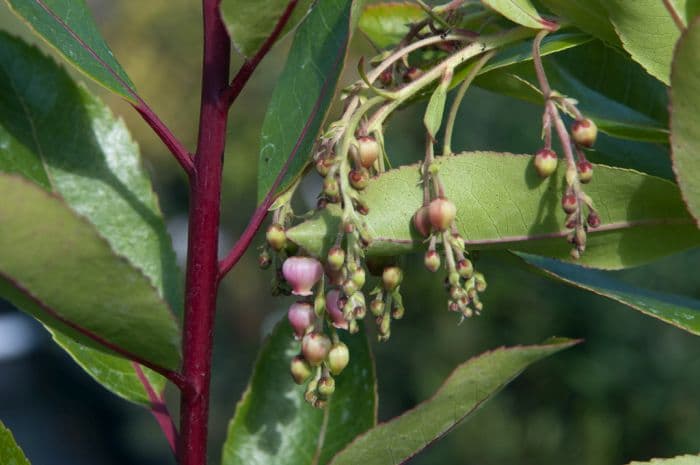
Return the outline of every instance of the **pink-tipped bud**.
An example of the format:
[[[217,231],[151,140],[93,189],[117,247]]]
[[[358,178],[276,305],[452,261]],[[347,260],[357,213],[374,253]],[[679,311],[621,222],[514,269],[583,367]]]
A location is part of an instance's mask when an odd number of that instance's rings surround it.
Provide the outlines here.
[[[431,226],[429,214],[429,207],[424,206],[417,210],[413,217],[413,224],[415,228],[421,236],[426,237],[430,235],[431,230]]]
[[[468,259],[462,259],[457,262],[457,271],[461,277],[467,279],[471,278],[474,272],[474,268],[472,262]]]
[[[294,257],[287,258],[283,264],[282,270],[285,279],[292,287],[292,292],[294,295],[305,296],[313,295],[311,290],[323,274],[323,267],[319,261],[310,257]]]
[[[339,375],[347,366],[350,359],[350,355],[348,347],[343,342],[339,342],[333,345],[328,355],[328,367],[333,375]]]
[[[579,176],[580,182],[585,184],[590,182],[592,180],[593,172],[593,167],[591,163],[586,160],[580,161],[577,165]]]
[[[436,272],[440,267],[441,261],[440,257],[436,250],[429,250],[424,257],[424,264],[427,269],[432,272]]]
[[[573,122],[571,128],[572,137],[575,143],[584,147],[590,147],[594,145],[597,137],[597,126],[593,121],[587,118]]]
[[[429,206],[429,219],[432,226],[435,230],[443,231],[450,227],[456,216],[456,206],[450,200],[443,198],[437,198],[432,201]]]
[[[369,182],[370,176],[368,170],[364,168],[351,170],[348,176],[350,183],[352,187],[358,190],[362,190],[366,188]]]
[[[302,341],[302,353],[311,366],[317,366],[324,361],[327,356],[331,346],[331,341],[324,333],[312,332],[305,335]]]
[[[393,266],[384,269],[382,276],[382,281],[384,289],[388,291],[392,291],[398,287],[402,280],[403,276],[402,270],[399,267]]]
[[[571,193],[566,193],[562,199],[562,207],[565,212],[569,214],[573,213],[577,210],[578,206],[577,198],[576,198],[575,194]]]
[[[323,397],[328,397],[334,393],[335,389],[335,382],[333,378],[329,376],[325,376],[320,378],[318,383],[317,390],[319,395]]]
[[[297,338],[303,337],[307,330],[307,329],[311,327],[315,321],[315,313],[311,304],[306,302],[296,302],[289,307],[288,314],[288,319],[292,327]]]
[[[328,253],[327,260],[328,265],[331,270],[337,271],[341,269],[345,261],[345,252],[341,247],[337,246],[332,246]]]
[[[341,296],[340,291],[336,289],[333,289],[326,294],[326,310],[332,322],[333,326],[339,329],[348,329],[348,323],[345,318],[340,304]]]
[[[590,212],[587,217],[587,222],[590,228],[596,228],[600,226],[601,222],[600,216],[595,212]]]
[[[555,152],[549,149],[540,149],[536,154],[534,160],[534,165],[537,172],[540,177],[546,178],[553,174],[556,170],[558,162],[557,156]]]
[[[358,147],[358,154],[361,165],[365,168],[371,168],[380,155],[380,146],[374,137],[370,136],[362,136],[357,139]]]

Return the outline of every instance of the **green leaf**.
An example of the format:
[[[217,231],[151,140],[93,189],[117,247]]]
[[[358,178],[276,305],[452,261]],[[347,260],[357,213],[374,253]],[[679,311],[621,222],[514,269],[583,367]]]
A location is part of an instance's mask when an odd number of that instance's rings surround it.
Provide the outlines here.
[[[424,124],[428,132],[434,139],[441,126],[447,98],[447,94],[451,78],[451,73],[444,76],[440,84],[434,91],[427,105],[424,117]]]
[[[667,459],[655,458],[648,462],[642,462],[634,461],[629,463],[628,465],[700,465],[700,456],[694,455],[685,455]]]
[[[304,387],[296,385],[289,374],[289,367],[292,357],[300,352],[300,343],[294,340],[291,329],[286,321],[282,321],[275,328],[260,352],[251,381],[236,409],[235,415],[229,424],[228,437],[223,448],[222,465],[283,465],[324,464],[355,437],[376,424],[377,404],[374,364],[365,332],[354,335],[341,332],[341,338],[349,346],[351,357],[349,365],[336,379],[336,390],[325,409],[321,410],[309,406],[303,399]]]
[[[169,369],[176,369],[179,363],[179,336],[177,326],[166,303],[162,300],[147,277],[123,258],[115,254],[106,240],[100,236],[93,226],[69,208],[63,200],[18,176],[0,173],[0,222],[3,226],[0,230],[0,294],[47,325],[91,347],[105,351],[104,344],[108,344],[134,356]]]
[[[609,18],[618,34],[626,51],[652,75],[665,84],[670,84],[670,72],[674,46],[680,35],[678,28],[661,0],[608,0],[605,4]],[[685,0],[670,0],[676,5],[678,12],[685,13]]]
[[[26,24],[69,62],[86,75],[101,85],[132,102],[137,102],[136,91],[128,76],[117,61],[99,31],[84,0],[6,0],[11,8]]]
[[[604,6],[606,0],[540,0],[541,3],[557,15],[569,21],[576,27],[610,44],[621,47],[620,41],[606,13]]]
[[[666,103],[665,90],[652,80],[640,76],[641,70],[638,66],[630,67],[631,62],[612,50],[606,49],[596,42],[544,59],[544,65],[551,87],[563,94],[578,100],[580,110],[595,121],[601,131],[618,138],[655,143],[668,143],[667,119],[664,108]],[[525,62],[501,70],[483,74],[476,79],[475,83],[483,88],[538,104],[543,104],[543,97],[537,85],[537,79],[533,67]],[[602,75],[606,76],[604,80],[599,80]]]
[[[166,299],[171,308],[178,310],[182,307],[181,281],[170,239],[165,229],[156,198],[147,175],[142,168],[138,149],[122,122],[114,117],[105,105],[83,87],[76,85],[62,69],[35,49],[14,38],[0,33],[0,171],[20,174],[44,188],[61,195],[72,209],[88,220],[107,241],[113,250],[143,272],[162,298]],[[147,395],[134,372],[131,362],[90,348],[71,344],[53,329],[54,338],[93,376],[118,395],[142,403]],[[163,379],[145,370],[158,390],[165,384]]]
[[[700,23],[697,19],[687,29],[679,41],[676,48],[671,79],[672,85],[670,90],[671,104],[671,136],[672,160],[677,180],[685,201],[690,212],[700,224],[700,170],[700,121],[697,110],[700,103]]]
[[[530,0],[482,0],[482,3],[512,21],[529,28],[540,29],[550,28],[553,24],[541,17]]]
[[[519,250],[567,260],[570,247],[566,240],[565,216],[559,203],[564,189],[565,163],[560,163],[557,173],[543,182],[536,174],[530,156],[488,152],[471,152],[447,158],[438,158],[437,164],[447,195],[458,206],[456,224],[469,249],[495,248]],[[584,188],[597,205],[603,226],[590,232],[586,251],[578,263],[597,268],[614,269],[637,265],[699,245],[700,235],[686,211],[676,186],[671,182],[630,170],[596,165],[593,181]],[[412,215],[422,204],[422,191],[418,166],[406,166],[372,179],[360,198],[370,209],[365,219],[372,241],[367,251],[371,255],[390,255],[422,250],[426,247],[423,238],[412,230]],[[339,210],[331,206],[308,220],[288,230],[286,236],[313,255],[322,255],[331,245],[339,224]]]
[[[686,297],[652,291],[631,285],[615,278],[614,273],[594,270],[542,257],[526,254],[517,254],[524,262],[538,270],[548,277],[565,283],[572,286],[586,290],[615,301],[691,333],[700,336],[700,301]]]
[[[397,44],[406,34],[409,30],[410,24],[420,21],[426,18],[426,13],[417,3],[399,2],[392,2],[390,3],[380,3],[366,6],[360,18],[358,25],[361,32],[365,34],[374,44],[378,48],[382,49]]]
[[[694,20],[696,16],[700,15],[700,0],[686,0],[686,13],[687,23],[690,24]]]
[[[30,463],[25,456],[23,452],[16,442],[10,430],[0,421],[0,462],[4,465],[30,465]]]
[[[317,3],[298,28],[285,66],[274,90],[262,127],[258,172],[258,202],[262,200],[272,188],[277,193],[285,191],[303,171],[309,162],[313,146],[331,102],[346,56],[346,51],[357,17],[352,13],[362,6],[362,0],[326,0]]]
[[[385,423],[379,425],[359,437],[350,445],[333,458],[331,465],[397,465],[403,463],[441,438],[457,426],[530,365],[541,359],[574,345],[578,342],[567,339],[557,339],[540,345],[500,348],[480,355],[457,367],[432,397],[411,410]]]
[[[224,22],[228,30],[233,44],[240,53],[247,57],[254,55],[274,29],[279,19],[287,8],[290,0],[222,0],[220,8]],[[282,32],[281,37],[297,25],[308,11],[312,0],[299,0],[292,14]]]
[[[96,381],[123,399],[146,406],[151,405],[152,401],[144,383],[135,370],[134,363],[119,356],[107,353],[87,346],[75,341],[68,336],[54,329],[47,327],[55,342],[68,353],[75,362],[80,366]],[[166,383],[165,378],[145,367],[141,367],[144,376],[153,391],[159,394],[163,393]]]

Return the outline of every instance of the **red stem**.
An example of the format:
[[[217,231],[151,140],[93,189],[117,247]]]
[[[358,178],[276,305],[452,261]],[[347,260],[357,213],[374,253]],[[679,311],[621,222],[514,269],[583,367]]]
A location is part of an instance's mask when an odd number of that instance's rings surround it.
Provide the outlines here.
[[[180,165],[190,177],[194,174],[194,166],[191,155],[169,129],[143,100],[139,98],[139,103],[132,106],[136,110],[159,137],[173,155]]]
[[[225,144],[228,106],[224,103],[222,96],[228,85],[230,57],[230,41],[219,12],[219,0],[203,0],[204,43],[201,104],[198,142],[194,163],[195,167],[190,188],[190,209],[183,345],[184,361],[182,371],[189,386],[181,392],[181,431],[178,461],[180,465],[205,465],[207,454],[207,430],[214,318],[219,278],[217,261],[222,163]]]
[[[259,64],[269,51],[280,36],[299,0],[290,0],[282,14],[278,20],[273,30],[263,43],[260,48],[252,58],[246,60],[234,77],[230,85],[225,92],[223,98],[227,105],[230,106],[238,96],[248,81]]]
[[[178,438],[178,433],[163,397],[158,393],[155,390],[143,371],[142,366],[133,361],[132,365],[149,398],[150,404],[150,410],[156,421],[159,425],[174,454],[176,454]]]

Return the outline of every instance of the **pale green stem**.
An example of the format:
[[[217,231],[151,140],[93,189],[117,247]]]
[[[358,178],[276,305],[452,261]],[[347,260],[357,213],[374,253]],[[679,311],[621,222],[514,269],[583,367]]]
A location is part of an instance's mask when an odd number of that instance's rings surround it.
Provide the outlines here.
[[[468,88],[483,67],[496,52],[492,50],[483,55],[475,65],[460,86],[450,109],[446,124],[444,136],[443,155],[451,155],[452,153],[451,145],[454,126],[459,108]]]

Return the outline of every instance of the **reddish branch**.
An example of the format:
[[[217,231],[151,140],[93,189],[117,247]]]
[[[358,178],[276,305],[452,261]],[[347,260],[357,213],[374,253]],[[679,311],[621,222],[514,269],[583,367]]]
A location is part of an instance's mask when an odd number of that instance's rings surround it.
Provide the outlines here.
[[[187,150],[173,134],[168,128],[141,98],[137,96],[138,100],[138,104],[133,105],[134,109],[140,114],[170,151],[181,166],[190,177],[193,175],[194,167],[191,155]]]
[[[207,444],[209,396],[214,319],[218,281],[218,242],[222,164],[225,145],[228,106],[223,102],[222,96],[228,85],[230,57],[230,41],[219,11],[220,0],[203,0],[204,49],[203,54],[202,85],[198,142],[194,159],[195,169],[190,185],[190,208],[183,344],[183,371],[188,387],[181,392],[181,432],[178,456],[180,465],[203,465],[207,463]]]
[[[270,50],[281,34],[298,2],[298,0],[290,0],[288,4],[277,22],[273,30],[263,43],[260,48],[252,58],[246,60],[233,79],[230,85],[224,93],[223,99],[229,107],[238,96],[259,64]]]
[[[137,363],[133,361],[132,365],[149,398],[151,412],[159,425],[174,454],[176,454],[178,438],[178,432],[170,414],[164,399],[153,387],[149,380],[146,376],[141,366]]]

